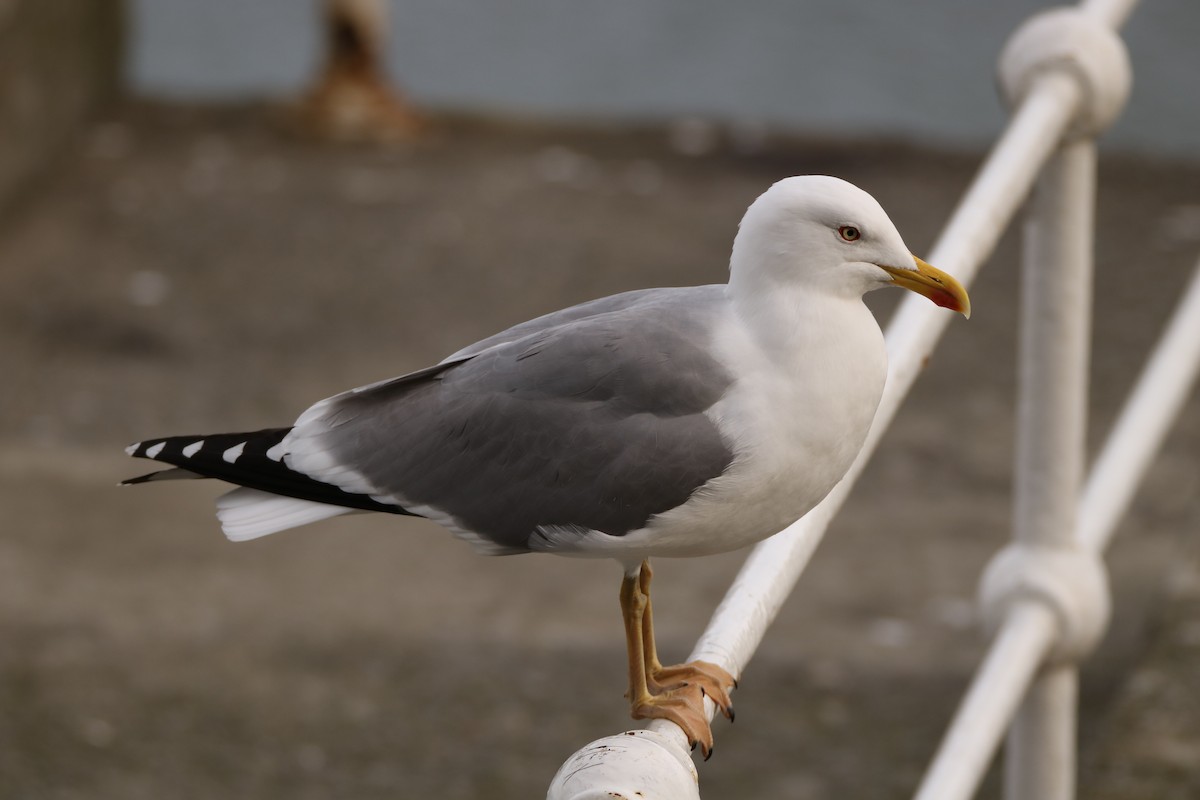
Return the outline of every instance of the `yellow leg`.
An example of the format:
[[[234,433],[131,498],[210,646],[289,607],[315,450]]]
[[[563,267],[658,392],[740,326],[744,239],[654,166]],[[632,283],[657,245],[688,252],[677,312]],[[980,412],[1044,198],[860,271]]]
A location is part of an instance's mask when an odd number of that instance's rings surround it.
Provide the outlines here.
[[[647,683],[650,693],[657,695],[676,689],[688,684],[698,684],[726,718],[733,722],[734,713],[729,690],[737,687],[737,681],[726,670],[712,663],[699,660],[663,667],[657,655],[653,625],[650,589],[653,573],[648,559],[643,561],[638,574],[641,593],[645,598],[645,608],[642,625],[644,657]]]
[[[699,661],[667,668],[662,667],[657,657],[654,641],[649,589],[651,575],[649,562],[645,560],[638,571],[626,575],[622,583],[620,596],[626,635],[630,686],[628,695],[633,719],[661,718],[673,721],[683,730],[692,746],[699,746],[706,760],[713,750],[713,738],[704,708],[703,697],[710,696],[724,714],[732,720],[733,716],[728,690],[736,683],[726,671],[715,665]]]

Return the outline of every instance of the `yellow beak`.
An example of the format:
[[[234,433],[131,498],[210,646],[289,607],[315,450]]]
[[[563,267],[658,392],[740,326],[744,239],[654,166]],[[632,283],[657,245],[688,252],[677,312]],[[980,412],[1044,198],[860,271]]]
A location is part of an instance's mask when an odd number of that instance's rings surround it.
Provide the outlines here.
[[[963,286],[954,278],[913,255],[917,270],[879,265],[891,275],[894,284],[925,296],[937,305],[960,313],[969,319],[971,310],[969,297]]]

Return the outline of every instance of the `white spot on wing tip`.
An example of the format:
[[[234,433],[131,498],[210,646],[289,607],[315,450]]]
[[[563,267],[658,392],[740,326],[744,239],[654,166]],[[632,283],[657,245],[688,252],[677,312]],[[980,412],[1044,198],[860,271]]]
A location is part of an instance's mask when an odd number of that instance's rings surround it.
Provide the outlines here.
[[[141,445],[141,442],[140,442],[129,445],[124,450],[128,456],[134,456],[137,450]]]
[[[242,442],[224,451],[222,455],[223,460],[231,464],[236,462],[243,452],[246,442]]]
[[[203,446],[205,440],[199,440],[183,448],[182,453],[184,456],[189,458],[194,456]]]
[[[164,440],[146,449],[145,456],[152,459],[157,457],[165,447],[166,443]]]

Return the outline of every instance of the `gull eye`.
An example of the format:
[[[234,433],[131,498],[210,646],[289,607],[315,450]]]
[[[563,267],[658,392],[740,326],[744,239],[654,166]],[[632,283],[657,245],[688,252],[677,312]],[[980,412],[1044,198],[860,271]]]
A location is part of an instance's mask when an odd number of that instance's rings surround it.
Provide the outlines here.
[[[853,242],[858,241],[861,237],[861,232],[858,227],[845,225],[838,228],[838,232],[841,238],[847,242]]]

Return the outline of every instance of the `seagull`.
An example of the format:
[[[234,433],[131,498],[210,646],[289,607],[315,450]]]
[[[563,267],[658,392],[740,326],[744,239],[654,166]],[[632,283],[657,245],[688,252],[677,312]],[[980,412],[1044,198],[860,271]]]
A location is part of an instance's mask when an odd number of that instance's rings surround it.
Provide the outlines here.
[[[804,516],[840,481],[862,447],[881,397],[887,370],[884,336],[862,297],[868,291],[893,285],[922,294],[937,305],[970,316],[969,295],[955,279],[912,255],[878,201],[848,182],[829,176],[796,176],[778,181],[749,206],[734,239],[727,284],[637,290],[587,302],[529,320],[467,347],[433,366],[336,395],[313,404],[292,425],[251,432],[149,439],[126,448],[130,455],[169,463],[173,468],[124,481],[133,484],[173,478],[216,478],[238,486],[217,500],[217,515],[229,540],[244,541],[350,512],[379,512],[426,517],[488,554],[541,553],[617,559],[623,569],[620,600],[625,630],[632,717],[673,720],[707,759],[714,745],[703,697],[732,721],[733,674],[703,660],[664,667],[655,649],[650,598],[650,557],[692,557],[731,551],[769,537]]]

